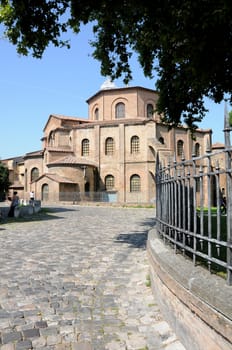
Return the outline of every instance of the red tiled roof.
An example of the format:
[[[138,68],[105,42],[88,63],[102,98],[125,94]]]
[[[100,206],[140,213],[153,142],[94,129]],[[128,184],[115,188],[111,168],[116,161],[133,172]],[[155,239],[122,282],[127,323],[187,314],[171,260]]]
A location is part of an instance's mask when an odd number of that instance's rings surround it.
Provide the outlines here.
[[[37,182],[41,179],[45,177],[46,177],[52,180],[53,181],[60,183],[69,183],[74,184],[76,183],[72,180],[61,176],[56,174],[50,173],[45,173],[40,176],[40,177],[35,180],[35,182]]]
[[[57,165],[82,165],[97,166],[97,163],[88,159],[83,157],[79,158],[72,156],[69,156],[65,157],[55,161],[48,164],[47,164],[48,166]]]
[[[214,143],[212,146],[212,149],[216,149],[220,148],[220,149],[225,147],[226,146],[222,143],[216,142],[218,143]]]

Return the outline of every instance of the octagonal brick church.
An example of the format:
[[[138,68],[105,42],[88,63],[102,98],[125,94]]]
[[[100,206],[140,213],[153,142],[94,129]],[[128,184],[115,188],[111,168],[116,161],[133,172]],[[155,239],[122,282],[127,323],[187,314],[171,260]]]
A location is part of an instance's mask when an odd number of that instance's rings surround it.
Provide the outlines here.
[[[156,91],[139,86],[118,88],[108,80],[101,87],[99,91],[87,100],[88,108],[88,119],[59,115],[50,115],[43,130],[42,147],[40,151],[27,153],[23,157],[7,160],[12,184],[10,190],[17,190],[21,198],[28,199],[30,191],[34,191],[36,199],[44,201],[67,201],[76,202],[86,200],[125,203],[153,203],[155,196],[155,167],[157,152],[164,163],[176,153],[178,159],[184,153],[186,158],[191,158],[193,147],[195,147],[199,155],[205,153],[207,144],[211,143],[211,130],[197,129],[194,140],[190,132],[184,125],[171,129],[161,122],[160,116],[154,112],[158,96]]]

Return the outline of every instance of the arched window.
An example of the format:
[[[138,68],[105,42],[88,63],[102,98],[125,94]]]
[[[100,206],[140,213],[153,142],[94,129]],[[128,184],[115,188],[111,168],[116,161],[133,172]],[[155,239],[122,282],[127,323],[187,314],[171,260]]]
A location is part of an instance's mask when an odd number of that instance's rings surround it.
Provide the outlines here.
[[[112,175],[107,175],[105,178],[105,189],[108,191],[114,189],[114,176]]]
[[[141,190],[141,185],[140,176],[136,174],[135,174],[131,176],[130,181],[130,192],[140,192]]]
[[[28,174],[28,173],[27,169],[25,169],[25,191],[27,191],[27,187],[28,188],[27,186]]]
[[[139,137],[135,135],[136,136],[132,136],[131,139],[131,154],[139,153],[140,147]]]
[[[195,145],[195,155],[196,157],[200,156],[200,145],[201,144],[197,143]]]
[[[177,154],[178,156],[182,156],[183,154],[184,149],[183,145],[184,147],[184,142],[182,140],[178,140],[177,145]]]
[[[121,102],[119,103],[117,103],[115,107],[115,118],[125,118],[125,104]]]
[[[54,147],[55,145],[55,133],[56,132],[52,131],[49,136],[48,143],[48,144],[50,147]]]
[[[83,139],[82,142],[82,148],[81,155],[84,156],[88,156],[89,154],[89,140],[87,139]]]
[[[165,138],[161,137],[160,136],[159,141],[161,144],[164,144],[164,139]]]
[[[152,118],[153,117],[154,109],[152,104],[147,104],[147,118]]]
[[[114,141],[112,137],[108,137],[105,142],[105,154],[108,155],[113,155],[114,151]]]
[[[49,199],[49,188],[48,184],[43,184],[42,189],[42,200],[44,200],[44,201]]]
[[[97,107],[94,112],[95,120],[99,120],[99,110]]]
[[[35,181],[39,176],[39,172],[38,168],[33,168],[31,171],[31,182]]]

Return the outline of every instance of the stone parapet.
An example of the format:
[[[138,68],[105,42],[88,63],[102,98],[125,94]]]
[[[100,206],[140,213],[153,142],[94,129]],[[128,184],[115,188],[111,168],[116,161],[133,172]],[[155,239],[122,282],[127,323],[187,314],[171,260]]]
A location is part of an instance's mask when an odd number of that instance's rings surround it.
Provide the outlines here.
[[[194,266],[191,260],[179,254],[175,254],[174,250],[160,239],[155,229],[153,229],[149,232],[147,248],[150,266],[150,273],[152,289],[159,301],[160,307],[165,317],[181,340],[184,346],[190,350],[228,350],[232,348],[232,286],[228,286],[223,278],[217,276],[212,274],[201,266]]]

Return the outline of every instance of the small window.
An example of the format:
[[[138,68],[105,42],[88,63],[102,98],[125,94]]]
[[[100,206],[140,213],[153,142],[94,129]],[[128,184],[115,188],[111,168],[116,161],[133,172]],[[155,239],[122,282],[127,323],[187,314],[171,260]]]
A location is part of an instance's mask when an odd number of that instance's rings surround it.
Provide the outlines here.
[[[31,182],[32,182],[39,178],[39,172],[38,168],[33,168],[31,171]]]
[[[54,147],[55,145],[55,135],[54,131],[52,131],[49,136],[48,140],[48,144],[50,147]]]
[[[182,140],[178,140],[177,145],[177,154],[178,156],[182,156],[183,155],[184,147],[183,149],[184,143]]]
[[[99,110],[97,107],[94,112],[95,120],[99,120]]]
[[[108,137],[105,142],[105,154],[108,155],[113,155],[114,151],[114,141],[112,137]]]
[[[131,154],[139,153],[140,144],[139,141],[139,137],[135,135],[135,137],[134,135],[131,139]]]
[[[154,109],[152,104],[147,104],[147,118],[152,118],[153,117]]]
[[[130,181],[130,192],[139,192],[141,191],[140,176],[135,174],[131,176]]]
[[[165,138],[161,137],[160,136],[159,141],[161,144],[164,144],[164,139]]]
[[[195,155],[196,157],[200,156],[200,145],[201,144],[197,143],[195,145]]]
[[[89,140],[87,139],[83,139],[82,142],[82,156],[88,156],[89,154]]]
[[[117,105],[116,103],[115,110],[115,117],[118,118],[125,118],[125,104],[123,103],[118,103]]]
[[[108,191],[114,189],[114,176],[112,175],[107,175],[105,178],[105,185],[106,191]]]

